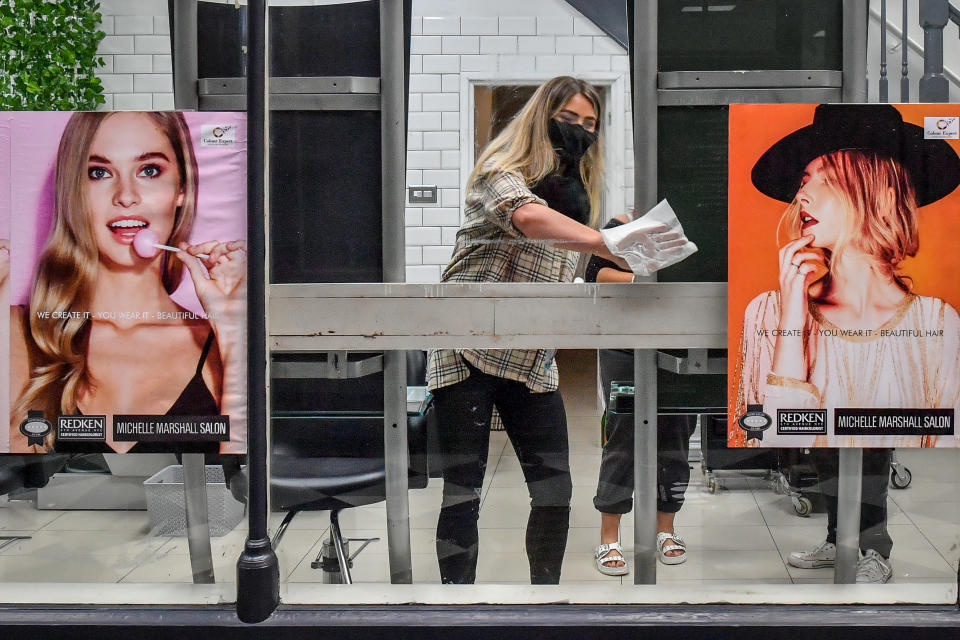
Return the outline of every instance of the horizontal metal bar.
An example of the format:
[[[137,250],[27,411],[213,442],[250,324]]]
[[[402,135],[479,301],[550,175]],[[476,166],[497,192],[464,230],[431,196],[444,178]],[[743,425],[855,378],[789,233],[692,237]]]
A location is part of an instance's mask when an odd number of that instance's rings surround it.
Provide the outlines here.
[[[723,374],[727,372],[727,358],[713,358],[707,357],[707,349],[689,349],[687,357],[679,357],[661,352],[657,353],[657,368],[679,374],[693,375],[708,374]]]
[[[271,93],[270,98],[270,109],[276,111],[378,111],[380,107],[380,96],[376,94],[283,94]],[[201,95],[199,100],[200,110],[221,111],[241,111],[246,109],[246,96],[242,94],[230,95]]]
[[[857,597],[869,601],[867,605],[807,604],[811,602],[851,602],[850,588],[831,584],[799,585],[784,584],[766,585],[760,595],[764,601],[791,605],[714,604],[717,591],[681,582],[624,590],[617,607],[609,607],[611,586],[577,583],[565,586],[565,603],[557,604],[556,586],[480,583],[455,600],[449,594],[460,589],[438,589],[431,584],[395,585],[356,583],[349,589],[337,589],[324,584],[290,583],[285,605],[258,626],[266,635],[336,633],[360,629],[368,640],[394,640],[405,635],[401,630],[466,628],[475,628],[480,638],[491,628],[502,629],[500,637],[539,636],[538,628],[551,637],[565,637],[555,630],[568,629],[567,637],[598,636],[594,630],[642,626],[649,636],[699,637],[756,636],[778,630],[797,639],[816,637],[875,637],[873,631],[885,628],[904,630],[904,637],[948,637],[960,629],[955,582],[900,584],[892,594],[889,589],[872,590]],[[104,584],[86,598],[106,601],[119,592],[136,603],[106,606],[99,604],[38,606],[36,593],[53,592],[47,585],[4,583],[3,596],[14,595],[13,604],[0,608],[0,625],[101,632],[102,637],[115,637],[148,628],[162,629],[209,628],[208,637],[237,636],[232,630],[242,629],[233,604],[223,604],[215,598],[226,589],[221,584],[190,588],[195,602],[203,602],[202,607],[168,603],[185,599],[181,592],[159,584]],[[757,599],[755,585],[737,585],[722,593],[728,601]],[[160,603],[140,604],[159,593],[163,593]],[[698,604],[676,604],[691,599]],[[538,604],[485,604],[533,602]],[[66,596],[77,600],[75,590]]]
[[[270,347],[272,351],[294,352],[313,352],[330,347],[351,350],[377,348],[383,350],[442,349],[459,349],[463,348],[482,349],[538,349],[542,348],[565,349],[673,349],[696,348],[727,348],[726,333],[712,335],[686,334],[652,335],[620,334],[588,335],[576,335],[450,336],[391,335],[387,336],[270,336]]]
[[[304,362],[272,362],[270,368],[270,374],[272,378],[350,379],[366,376],[383,370],[383,356],[379,355],[355,361],[348,361],[346,352],[342,351],[327,352],[327,357],[326,361]]]
[[[380,81],[378,77],[333,76],[329,77],[270,77],[269,84],[271,93],[286,94],[380,94]],[[246,94],[246,77],[228,77],[226,78],[200,78],[198,84],[198,91],[201,96],[210,95]]]
[[[324,351],[334,349],[402,349],[431,347],[512,348],[724,348],[726,344],[726,283],[553,284],[444,284],[319,284],[271,285],[270,309],[271,349],[286,351]]]
[[[748,88],[840,88],[842,84],[842,72],[829,70],[783,70],[779,71],[763,70],[749,71],[682,71],[662,72],[658,74],[658,88],[663,89]]]
[[[658,106],[711,106],[741,103],[825,103],[841,101],[841,90],[837,88],[773,88],[767,89],[753,88],[725,89],[716,88],[712,89],[658,89]]]
[[[726,297],[727,286],[725,282],[610,283],[606,284],[579,283],[450,283],[305,283],[273,284],[269,286],[270,299],[327,298],[390,298],[411,299],[436,298],[464,298],[485,299],[508,298],[586,298],[599,300],[610,298],[626,299],[655,297],[672,299],[689,298]]]

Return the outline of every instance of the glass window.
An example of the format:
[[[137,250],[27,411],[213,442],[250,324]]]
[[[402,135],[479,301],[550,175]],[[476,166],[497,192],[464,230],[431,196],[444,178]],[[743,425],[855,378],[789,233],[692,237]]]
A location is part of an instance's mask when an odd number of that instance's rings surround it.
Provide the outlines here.
[[[695,0],[687,1],[659,0],[659,71],[684,71],[823,69],[840,70],[842,66],[842,4],[833,0],[818,0],[803,2],[795,0]]]
[[[700,252],[657,275],[662,288],[605,285],[633,277],[613,264],[565,261],[549,274],[533,273],[536,296],[503,290],[494,302],[488,282],[447,289],[436,286],[451,260],[465,216],[466,180],[478,157],[547,79],[565,74],[588,80],[599,90],[605,169],[601,224],[627,212],[635,199],[629,57],[609,26],[595,24],[567,2],[502,3],[413,1],[409,52],[404,259],[406,284],[384,283],[383,183],[382,146],[382,102],[368,88],[380,79],[379,2],[290,2],[271,6],[271,73],[281,80],[270,122],[270,534],[275,535],[284,603],[484,602],[609,602],[613,584],[617,603],[684,600],[748,602],[759,592],[771,602],[845,603],[858,593],[833,584],[838,462],[835,450],[730,447],[725,331],[727,278],[728,106],[668,106],[658,109],[657,190],[676,210]],[[77,600],[78,583],[119,584],[150,594],[176,583],[175,600],[233,601],[236,565],[247,535],[243,459],[210,453],[203,462],[204,486],[188,483],[183,467],[200,461],[171,454],[79,453],[0,457],[4,496],[0,497],[0,579],[7,594],[23,583],[43,583],[66,602]],[[960,550],[960,501],[955,497],[960,450],[864,450],[863,503],[864,578],[889,583],[879,600],[953,604]],[[659,70],[841,69],[842,7],[837,1],[694,1],[659,3]],[[247,14],[232,2],[200,2],[200,78],[240,78]],[[656,480],[634,489],[635,414],[640,410],[642,437],[656,414]],[[637,335],[663,339],[640,379],[635,379],[632,344]],[[186,507],[206,502],[211,536],[187,536]],[[655,576],[633,555],[637,524],[653,549]],[[8,187],[19,166],[0,153],[0,175]],[[112,82],[138,61],[115,56]],[[318,77],[328,84],[316,94],[301,91]],[[437,587],[442,582],[474,584],[460,589]],[[116,90],[112,108],[131,98]]]

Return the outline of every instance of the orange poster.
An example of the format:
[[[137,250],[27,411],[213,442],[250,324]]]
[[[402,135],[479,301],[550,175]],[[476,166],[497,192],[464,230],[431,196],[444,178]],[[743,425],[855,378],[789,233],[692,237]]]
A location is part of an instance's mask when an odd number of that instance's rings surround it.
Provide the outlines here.
[[[729,125],[729,335],[728,444],[732,447],[960,447],[956,414],[960,401],[960,153],[960,104],[731,105]]]

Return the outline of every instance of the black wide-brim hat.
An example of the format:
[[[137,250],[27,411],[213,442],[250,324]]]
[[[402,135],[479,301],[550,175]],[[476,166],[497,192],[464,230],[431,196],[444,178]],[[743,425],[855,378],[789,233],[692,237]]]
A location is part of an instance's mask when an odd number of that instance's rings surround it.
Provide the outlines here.
[[[813,123],[786,136],[773,145],[761,156],[752,169],[752,182],[759,191],[772,198],[790,203],[799,189],[805,167],[817,157],[839,151],[865,151],[898,160],[908,172],[915,191],[918,206],[928,205],[951,193],[960,183],[960,159],[948,143],[941,139],[924,139],[924,128],[904,121],[898,110],[887,104],[821,104],[816,108]]]

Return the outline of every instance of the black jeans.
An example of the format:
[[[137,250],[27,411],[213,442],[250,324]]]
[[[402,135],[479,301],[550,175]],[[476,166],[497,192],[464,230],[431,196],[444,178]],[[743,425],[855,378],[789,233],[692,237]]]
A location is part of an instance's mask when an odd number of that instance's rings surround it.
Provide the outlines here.
[[[874,549],[885,558],[889,558],[893,544],[887,529],[887,498],[892,449],[863,449],[862,492],[860,526],[860,550]],[[835,449],[813,449],[811,453],[812,460],[817,470],[820,487],[826,503],[828,519],[827,541],[836,544],[838,501],[839,452]]]
[[[634,419],[632,414],[618,414],[608,413],[605,427],[607,438],[602,457],[597,492],[594,498],[594,507],[602,513],[624,514],[631,511],[634,486]],[[690,475],[688,459],[690,437],[696,427],[696,416],[682,415],[659,415],[657,421],[657,512],[676,513],[682,506]]]
[[[603,450],[597,492],[594,498],[594,507],[602,513],[624,514],[631,510],[634,487],[634,420],[632,414],[607,414],[605,428],[607,440]],[[696,415],[659,415],[657,421],[657,511],[676,514],[682,506],[690,475],[688,459],[690,438],[696,427]],[[633,378],[633,351],[617,350],[599,350],[600,373],[605,408],[606,408],[611,381],[631,382]]]
[[[521,465],[531,502],[526,532],[526,546],[532,584],[557,584],[559,580],[568,532],[572,486],[569,470],[569,451],[565,411],[559,391],[534,394],[522,383],[486,374],[471,367],[471,374],[465,381],[433,391],[439,426],[439,441],[444,477],[443,500],[437,530],[437,552],[442,582],[466,584],[475,582],[478,553],[478,522],[481,492],[489,446],[489,432],[492,409],[496,406]]]

